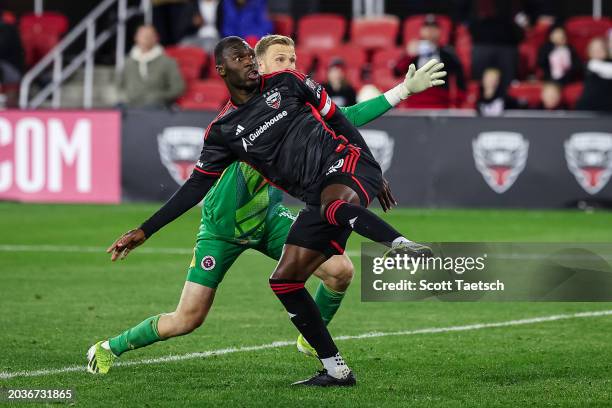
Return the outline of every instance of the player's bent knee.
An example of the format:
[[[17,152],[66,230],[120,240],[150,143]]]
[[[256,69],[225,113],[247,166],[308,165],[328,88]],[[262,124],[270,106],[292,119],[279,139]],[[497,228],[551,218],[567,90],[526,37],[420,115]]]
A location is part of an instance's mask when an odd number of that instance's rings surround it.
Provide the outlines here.
[[[203,324],[207,313],[201,310],[193,309],[186,311],[184,310],[175,312],[175,328],[178,334],[187,334],[192,332]]]
[[[339,289],[344,290],[349,286],[354,276],[354,267],[352,263],[348,257],[344,256],[336,256],[334,259],[333,275],[336,281],[336,284]]]

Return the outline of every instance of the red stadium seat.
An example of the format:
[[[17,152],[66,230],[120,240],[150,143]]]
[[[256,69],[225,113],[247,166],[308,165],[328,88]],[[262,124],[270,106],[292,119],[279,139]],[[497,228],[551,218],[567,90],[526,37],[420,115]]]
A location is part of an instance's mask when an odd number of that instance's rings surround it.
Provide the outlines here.
[[[395,47],[399,27],[399,18],[395,16],[383,16],[385,17],[373,18],[353,19],[351,26],[351,42],[356,45],[366,48],[371,49],[390,47]]]
[[[466,78],[471,78],[472,42],[471,35],[468,29],[465,25],[460,25],[456,27],[455,36],[455,52],[463,67]]]
[[[302,47],[312,49],[328,49],[336,47],[341,44],[346,30],[346,20],[341,15],[333,14],[311,14],[299,19],[297,32],[299,44]]]
[[[377,88],[383,92],[384,92],[392,88],[401,82],[403,80],[400,78],[396,78],[388,68],[374,68],[371,74],[372,81]]]
[[[331,61],[336,58],[342,59],[348,68],[355,68],[362,69],[363,65],[366,63],[367,57],[365,50],[359,46],[348,44],[317,53],[319,69],[327,69]]]
[[[373,69],[383,68],[392,69],[405,52],[402,48],[396,47],[391,48],[387,48],[381,49],[376,51],[373,56],[372,65]]]
[[[52,12],[46,12],[40,15],[30,14],[26,14],[21,17],[19,24],[19,30],[25,53],[26,66],[32,66],[48,53],[59,42],[61,37],[68,29],[68,20],[63,14]]]
[[[285,14],[271,14],[271,18],[274,28],[275,34],[283,35],[289,37],[293,37],[294,26],[294,22],[293,18],[289,15]]]
[[[524,42],[519,45],[519,54],[518,79],[528,79],[528,76],[535,73],[537,69],[537,59],[538,49],[528,42]]]
[[[576,16],[568,19],[565,25],[570,44],[574,46],[579,56],[586,61],[587,57],[587,47],[590,40],[595,37],[600,36],[605,36],[610,29],[612,29],[612,19],[605,17],[597,20],[589,16]]]
[[[225,84],[219,80],[205,80],[201,81],[194,81],[189,84],[185,93],[176,103],[183,109],[200,110],[210,109],[211,110],[218,110],[227,102],[229,95]]]
[[[476,104],[480,95],[480,85],[479,81],[469,81],[467,84],[466,95],[461,108],[468,109],[476,109]]]
[[[406,44],[411,40],[419,38],[419,31],[425,20],[426,15],[415,15],[405,19],[403,29],[403,43]],[[448,16],[442,15],[435,15],[440,27],[441,36],[440,40],[440,44],[444,46],[449,44],[452,27],[452,21]]]
[[[45,12],[40,15],[36,15],[32,13],[24,14],[20,20],[20,30],[29,31],[33,31],[49,33],[54,33],[62,36],[68,29],[68,20],[66,16],[62,14],[54,12]]]
[[[520,82],[511,85],[508,90],[508,94],[512,97],[522,102],[525,102],[531,108],[536,107],[540,103],[541,99],[541,94],[542,84],[539,82]]]
[[[315,54],[311,50],[302,48],[303,47],[296,47],[296,59],[297,57],[296,66],[297,70],[304,73],[310,73],[313,69],[313,65],[315,58]]]
[[[15,15],[12,12],[8,11],[3,11],[1,16],[0,19],[0,20],[6,24],[11,24],[11,25],[15,24],[17,20],[16,19]]]
[[[581,96],[585,85],[581,82],[576,82],[568,85],[564,87],[563,92],[563,100],[569,109],[574,109],[578,100]]]
[[[176,60],[183,77],[186,82],[190,82],[199,79],[203,68],[207,61],[207,55],[201,48],[195,47],[181,47],[168,47],[164,50],[168,56]]]

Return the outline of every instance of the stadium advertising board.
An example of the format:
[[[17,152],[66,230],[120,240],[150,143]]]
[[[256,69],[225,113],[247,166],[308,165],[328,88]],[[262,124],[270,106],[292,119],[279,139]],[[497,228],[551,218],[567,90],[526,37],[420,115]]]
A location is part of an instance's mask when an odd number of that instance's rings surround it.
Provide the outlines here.
[[[120,113],[110,111],[101,112],[23,111],[9,111],[0,114],[0,200],[11,200],[29,202],[98,203],[116,203],[120,201]]]
[[[476,207],[553,208],[574,207],[582,201],[605,204],[612,202],[612,122],[609,118],[580,116],[547,118],[529,117],[484,118],[441,116],[407,116],[396,114],[385,116],[361,128],[361,132],[380,164],[400,205],[415,207]],[[205,128],[215,115],[211,112],[157,112],[134,110],[126,112],[123,123],[123,197],[129,200],[166,200],[189,175],[199,156]]]

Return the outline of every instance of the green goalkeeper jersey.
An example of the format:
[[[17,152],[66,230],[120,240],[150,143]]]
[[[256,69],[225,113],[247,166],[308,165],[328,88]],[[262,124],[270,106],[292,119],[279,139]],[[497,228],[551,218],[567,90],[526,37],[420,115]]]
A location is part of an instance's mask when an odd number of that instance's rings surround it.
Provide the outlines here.
[[[264,236],[266,221],[275,216],[282,210],[282,192],[269,184],[258,172],[248,165],[242,162],[235,162],[226,169],[211,190],[207,193],[202,210],[202,221],[198,238],[212,238],[244,244],[257,245]],[[385,113],[392,107],[383,94],[377,97],[350,107],[341,107],[342,111],[350,122],[357,127],[369,122]]]

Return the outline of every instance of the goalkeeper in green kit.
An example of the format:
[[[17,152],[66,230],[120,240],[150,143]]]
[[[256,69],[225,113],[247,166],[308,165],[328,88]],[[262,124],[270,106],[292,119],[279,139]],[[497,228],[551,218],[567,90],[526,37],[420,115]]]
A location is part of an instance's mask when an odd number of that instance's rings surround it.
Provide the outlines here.
[[[245,163],[236,162],[227,167],[214,187],[205,196],[200,228],[193,256],[179,303],[174,312],[153,316],[120,334],[95,344],[87,351],[88,371],[92,373],[107,373],[115,358],[127,351],[146,346],[159,341],[190,333],[202,324],[212,305],[217,287],[235,260],[247,249],[255,249],[276,260],[280,258],[285,241],[295,217],[282,203],[282,192],[272,186],[257,172]],[[411,67],[404,82],[382,95],[354,106],[342,108],[344,115],[356,126],[361,126],[379,117],[411,94],[442,84],[442,80],[429,78],[429,73]],[[353,266],[346,254],[331,257],[316,270],[315,275],[321,280],[314,298],[325,324],[329,324],[339,307],[353,276]],[[295,69],[296,58],[293,39],[278,35],[269,35],[262,38],[255,47],[260,73],[266,74],[286,69]],[[144,242],[146,238],[142,229],[134,229],[122,235],[108,250],[112,255],[111,260],[123,258],[133,249]],[[316,352],[300,334],[297,341],[298,350],[308,355],[316,356]],[[389,209],[396,202],[388,193],[381,193],[379,199],[384,210]]]

